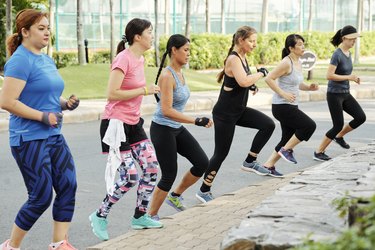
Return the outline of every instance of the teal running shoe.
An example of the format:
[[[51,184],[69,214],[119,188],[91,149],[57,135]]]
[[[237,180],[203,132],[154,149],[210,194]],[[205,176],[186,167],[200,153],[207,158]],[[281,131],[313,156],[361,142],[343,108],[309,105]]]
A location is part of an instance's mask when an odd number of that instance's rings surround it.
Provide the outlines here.
[[[106,218],[101,217],[97,216],[97,214],[95,210],[89,217],[90,222],[91,220],[91,225],[93,233],[101,240],[103,241],[107,241],[109,238],[109,236],[107,230],[107,226],[108,222]]]

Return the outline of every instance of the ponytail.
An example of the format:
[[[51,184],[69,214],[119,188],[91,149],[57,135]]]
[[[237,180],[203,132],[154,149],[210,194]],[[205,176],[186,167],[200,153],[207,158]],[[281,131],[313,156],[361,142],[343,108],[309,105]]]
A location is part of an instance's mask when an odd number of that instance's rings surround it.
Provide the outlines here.
[[[10,57],[16,50],[21,44],[22,42],[22,35],[17,34],[19,33],[15,33],[11,35],[7,38],[7,40],[6,44],[8,57]]]
[[[120,53],[121,51],[125,50],[126,46],[125,48],[125,42],[126,41],[122,40],[118,43],[117,48],[116,55]]]
[[[330,41],[333,46],[337,47],[341,44],[342,40],[342,38],[341,33],[342,29],[339,29],[336,33],[331,39]]]
[[[290,52],[289,48],[285,48],[285,46],[282,50],[282,59],[290,54]]]
[[[225,60],[224,61],[224,68],[217,76],[217,82],[220,83],[223,79],[225,72],[225,64],[227,60],[227,59],[232,52],[235,44],[235,34],[234,34],[232,39],[232,43],[230,48],[229,49],[228,54]]]
[[[155,85],[159,84],[158,83],[158,80],[162,70],[164,66],[165,61],[168,54],[168,51],[165,51],[162,57],[162,59],[160,65],[155,81]],[[155,94],[155,98],[158,103],[160,100],[160,99],[157,94]]]

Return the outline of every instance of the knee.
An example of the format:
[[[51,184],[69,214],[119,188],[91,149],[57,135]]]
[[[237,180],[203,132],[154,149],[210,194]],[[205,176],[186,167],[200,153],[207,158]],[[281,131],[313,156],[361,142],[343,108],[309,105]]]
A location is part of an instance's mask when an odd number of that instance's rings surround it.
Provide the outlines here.
[[[28,202],[31,207],[32,207],[41,213],[48,209],[51,204],[53,196],[52,191],[47,194],[45,194],[41,197],[33,198],[29,198]]]
[[[358,126],[362,124],[366,121],[366,116],[364,112],[363,114],[362,114],[355,119],[358,125]]]
[[[176,175],[172,176],[171,175],[167,176],[162,176],[157,186],[162,190],[166,192],[169,192],[171,189],[176,178]]]
[[[191,174],[197,177],[202,177],[208,167],[209,161],[207,157],[202,158],[199,162],[190,169]]]

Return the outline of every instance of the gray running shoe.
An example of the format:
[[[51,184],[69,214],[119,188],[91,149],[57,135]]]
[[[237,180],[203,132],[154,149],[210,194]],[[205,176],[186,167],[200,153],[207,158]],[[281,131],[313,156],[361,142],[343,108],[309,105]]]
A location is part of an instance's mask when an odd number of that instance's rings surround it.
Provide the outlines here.
[[[245,161],[244,161],[242,166],[241,169],[248,172],[253,172],[259,175],[264,176],[270,174],[270,171],[266,168],[259,164],[258,162],[254,161],[250,163],[248,163]]]
[[[313,159],[317,161],[326,161],[331,160],[331,157],[330,157],[323,152],[318,153],[314,152],[314,154]]]
[[[210,191],[208,192],[202,192],[199,190],[196,194],[196,198],[200,201],[204,203],[208,202],[214,199],[214,198],[211,192]]]

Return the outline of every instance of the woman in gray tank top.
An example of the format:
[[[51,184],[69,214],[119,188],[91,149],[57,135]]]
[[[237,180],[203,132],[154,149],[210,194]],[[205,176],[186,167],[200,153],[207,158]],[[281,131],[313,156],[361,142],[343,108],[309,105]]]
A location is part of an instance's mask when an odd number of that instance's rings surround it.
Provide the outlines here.
[[[265,81],[275,93],[274,94],[272,104],[272,110],[273,116],[280,122],[282,133],[281,141],[276,145],[275,150],[264,164],[265,167],[273,169],[275,177],[282,177],[282,174],[275,169],[275,164],[281,157],[288,162],[296,164],[297,162],[293,154],[293,148],[302,141],[307,141],[316,129],[316,125],[314,121],[298,108],[299,96],[299,90],[308,91],[314,91],[319,89],[318,84],[312,84],[308,85],[303,82],[302,66],[299,60],[304,52],[304,40],[302,36],[295,34],[291,34],[286,39],[284,48],[282,52],[282,60],[270,74],[266,77]]]

